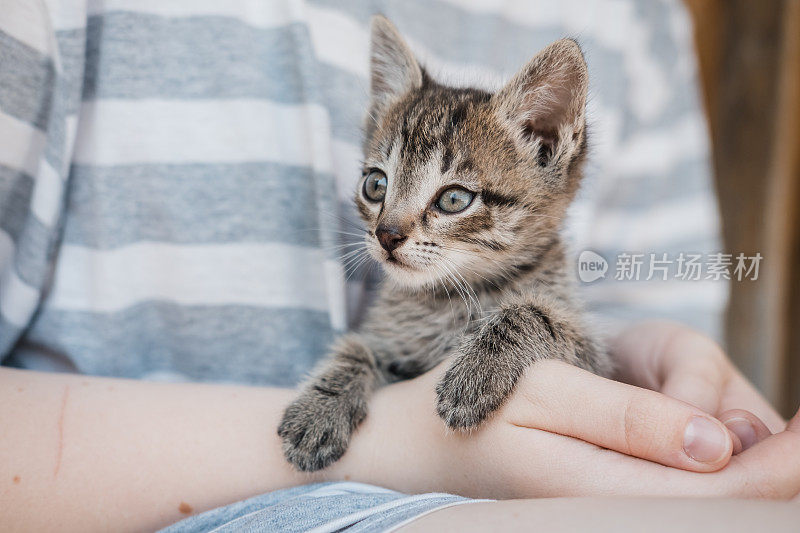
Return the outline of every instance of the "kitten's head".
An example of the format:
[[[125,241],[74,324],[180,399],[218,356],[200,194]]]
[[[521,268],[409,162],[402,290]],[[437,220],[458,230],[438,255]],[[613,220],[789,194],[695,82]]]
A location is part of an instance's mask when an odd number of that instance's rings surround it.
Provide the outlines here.
[[[440,282],[498,283],[534,266],[542,253],[555,239],[567,207],[577,189],[586,148],[584,112],[588,80],[586,66],[579,46],[573,40],[562,39],[545,48],[495,94],[473,89],[445,87],[432,80],[422,68],[390,21],[377,15],[372,21],[371,77],[371,101],[366,133],[363,173],[354,202],[367,226],[367,250],[382,264],[390,280],[406,288],[424,288]]]

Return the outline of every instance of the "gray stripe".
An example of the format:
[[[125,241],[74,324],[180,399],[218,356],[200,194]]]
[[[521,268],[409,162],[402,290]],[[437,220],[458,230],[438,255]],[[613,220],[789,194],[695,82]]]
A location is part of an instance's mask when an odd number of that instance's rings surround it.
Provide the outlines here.
[[[81,102],[80,98],[83,78],[84,30],[74,30],[57,33],[57,38],[63,70],[63,74],[56,78],[53,94],[53,101],[47,129],[47,142],[45,147],[44,158],[51,166],[59,172],[66,167],[65,159],[71,156],[65,153],[65,145],[67,137],[66,126],[66,120],[68,116],[77,114]]]
[[[83,31],[74,31],[58,34],[57,41],[64,72],[64,76],[56,76],[52,60],[2,32],[0,34],[0,110],[45,132],[47,140],[43,157],[56,169],[63,169],[66,115],[77,113],[83,76]]]
[[[89,17],[87,30],[86,75],[83,96],[84,100],[103,98],[160,98],[183,99],[210,98],[261,98],[291,104],[309,102],[324,106],[330,114],[335,137],[356,143],[361,141],[361,118],[367,102],[366,80],[317,61],[313,52],[307,27],[299,23],[277,28],[255,28],[235,19],[216,17],[170,18],[124,11]]]
[[[629,75],[624,71],[625,58],[622,53],[611,50],[590,35],[570,35],[560,26],[534,28],[516,23],[498,14],[470,12],[448,2],[425,0],[411,0],[397,1],[375,0],[367,1],[309,0],[310,3],[346,12],[366,26],[374,13],[382,13],[395,23],[403,34],[420,43],[439,57],[451,62],[487,65],[507,77],[516,72],[537,52],[555,40],[565,37],[576,37],[586,53],[589,68],[590,94],[612,109],[628,109],[627,98],[631,91]],[[658,10],[636,10],[637,22],[648,29],[647,55],[665,72],[668,80],[675,80],[669,102],[661,116],[653,118],[657,123],[679,112],[698,109],[697,86],[687,92],[685,83],[696,80],[685,80],[675,58],[679,52],[690,55],[693,51],[684,43],[676,43],[670,32],[649,33],[654,28],[669,28],[664,22],[673,11],[682,9],[680,5],[667,6],[663,13]],[[625,118],[625,134],[642,125],[629,113]],[[538,3],[531,0],[529,9],[535,12]]]
[[[35,217],[31,215],[27,220],[17,242],[13,261],[15,269],[19,278],[29,285],[38,289],[42,289],[51,271],[56,242],[56,234],[54,230],[45,226]]]
[[[14,267],[19,277],[28,284],[41,289],[49,271],[55,238],[55,230],[46,226],[31,213],[30,204],[34,180],[26,174],[0,165],[0,228],[10,236],[15,245],[13,260]]]
[[[672,239],[663,239],[656,243],[658,248],[651,247],[640,250],[625,250],[625,253],[634,254],[644,254],[648,259],[650,253],[654,253],[657,257],[661,257],[661,254],[667,253],[669,258],[676,259],[680,253],[689,254],[702,254],[715,253],[721,250],[721,244],[717,235],[705,228],[705,231],[696,235],[677,235]],[[610,263],[611,269],[618,254],[622,253],[623,250],[600,248],[595,247],[591,249],[605,258]],[[574,262],[577,263],[577,252],[574,258]],[[632,220],[632,225],[636,222]]]
[[[624,324],[632,324],[646,320],[655,319],[666,319],[685,324],[706,334],[713,339],[721,341],[723,334],[722,318],[716,307],[700,308],[689,306],[672,307],[668,308],[660,307],[650,307],[638,301],[635,305],[627,304],[620,304],[595,301],[587,303],[589,312],[596,317],[599,322],[610,320]]]
[[[677,162],[663,173],[649,173],[621,179],[617,181],[621,186],[596,192],[604,193],[596,198],[597,205],[602,205],[604,210],[613,211],[620,210],[635,216],[639,213],[651,213],[655,206],[678,202],[688,202],[696,198],[712,198],[714,194],[708,178],[709,174],[707,159],[686,159]]]
[[[221,17],[167,18],[154,15],[125,12],[113,12],[91,17],[88,22],[86,80],[83,99],[108,98],[265,98],[284,103],[312,102],[325,106],[331,115],[335,136],[355,143],[360,139],[360,126],[367,99],[366,80],[316,60],[306,25],[296,23],[278,28],[255,28],[237,20]],[[511,22],[501,16],[471,13],[442,2],[431,10],[429,3],[413,0],[384,6],[366,2],[332,3],[331,7],[348,12],[366,25],[371,14],[381,11],[387,13],[411,37],[424,44],[440,57],[452,62],[483,63],[508,76],[515,72],[541,48],[565,35],[562,27],[531,29]],[[619,52],[611,51],[590,37],[580,38],[588,53],[592,95],[613,109],[627,109],[625,100],[630,92],[629,78],[623,70],[624,58]],[[657,123],[680,112],[697,110],[697,95],[690,91],[670,91],[671,101]],[[671,77],[680,73],[666,53],[656,45],[670,36],[662,35],[650,45],[649,53]],[[632,133],[640,124],[628,113],[622,126],[626,135]],[[418,18],[423,9],[427,17],[422,21]]]
[[[33,186],[33,179],[25,173],[0,165],[0,228],[8,234],[15,243],[17,242],[29,215],[29,209]]]
[[[8,360],[8,356],[12,347],[13,347],[22,331],[22,329],[7,322],[1,314],[0,316],[0,365],[4,365],[15,366]]]
[[[66,115],[73,115],[78,113],[80,107],[82,90],[84,82],[84,74],[86,35],[85,28],[70,30],[64,30],[56,32],[56,41],[59,49],[62,71],[59,81],[59,90],[61,94],[57,97],[64,102],[63,111]]]
[[[24,122],[32,124],[41,130],[46,130],[52,99],[52,92],[55,76],[54,66],[49,58],[0,30],[0,72],[2,76],[0,83],[0,110]]]
[[[336,218],[331,215],[337,208],[332,176],[317,174],[309,168],[262,162],[233,164],[160,164],[102,167],[74,165],[71,172],[71,186],[64,240],[69,243],[101,248],[109,248],[144,240],[184,243],[202,243],[248,241],[262,242],[271,241],[310,246],[329,245],[335,242]]]
[[[35,350],[39,354],[50,352],[67,355],[81,373],[136,378],[158,371],[177,372],[192,380],[205,381],[223,380],[260,385],[293,386],[326,351],[332,335],[327,313],[293,309],[267,309],[245,306],[186,306],[163,302],[147,302],[116,313],[106,314],[60,311],[44,308],[33,324],[16,359],[17,366],[24,366],[25,354]]]

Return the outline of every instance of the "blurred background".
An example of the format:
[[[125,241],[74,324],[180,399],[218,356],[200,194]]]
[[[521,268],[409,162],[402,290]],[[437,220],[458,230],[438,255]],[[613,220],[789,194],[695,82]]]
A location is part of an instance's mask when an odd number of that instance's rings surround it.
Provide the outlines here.
[[[761,253],[764,258],[758,281],[749,283],[733,283],[726,318],[725,348],[736,363],[787,417],[800,406],[800,0],[684,0],[692,16],[706,111],[712,138],[715,180],[723,222],[723,238],[727,252]]]

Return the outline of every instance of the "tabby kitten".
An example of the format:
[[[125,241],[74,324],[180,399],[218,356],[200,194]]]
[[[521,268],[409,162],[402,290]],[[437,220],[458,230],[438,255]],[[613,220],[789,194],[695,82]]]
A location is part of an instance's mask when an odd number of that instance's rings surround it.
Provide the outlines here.
[[[371,102],[364,149],[365,161],[355,203],[366,225],[366,249],[384,268],[387,278],[360,331],[342,337],[284,414],[278,430],[287,459],[299,470],[314,471],[330,465],[344,454],[353,433],[366,416],[369,397],[378,386],[420,375],[449,357],[453,362],[436,388],[438,413],[448,427],[462,432],[476,428],[503,404],[528,366],[539,359],[556,358],[599,374],[609,374],[611,364],[603,348],[586,332],[571,286],[559,233],[564,214],[578,187],[587,147],[584,114],[587,89],[587,69],[579,46],[573,40],[560,40],[545,48],[496,94],[474,89],[452,88],[438,84],[423,70],[391,22],[378,15],[371,25]]]

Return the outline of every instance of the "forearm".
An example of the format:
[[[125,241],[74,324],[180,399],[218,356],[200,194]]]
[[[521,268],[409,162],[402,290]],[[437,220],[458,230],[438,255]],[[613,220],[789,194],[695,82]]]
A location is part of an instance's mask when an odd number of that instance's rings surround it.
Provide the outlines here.
[[[649,498],[564,498],[478,503],[447,508],[422,517],[402,529],[403,533],[437,531],[520,531],[543,530],[549,533],[582,531],[605,532],[638,532],[644,530],[651,532],[702,531],[706,533],[767,530],[773,532],[793,532],[797,530],[798,509],[796,504],[783,502],[730,500]]]
[[[345,455],[321,474],[328,479],[348,479],[377,485],[408,493],[435,492],[450,492],[468,495],[479,494],[486,484],[479,481],[492,467],[492,458],[488,457],[476,464],[486,437],[477,438],[448,430],[435,411],[435,386],[447,368],[446,362],[414,380],[402,381],[379,389],[370,401],[369,414],[354,436]]]
[[[195,513],[267,491],[319,480],[293,471],[283,457],[276,428],[283,409],[294,393],[289,390],[233,386],[186,384],[168,384],[0,369],[0,509],[0,530],[151,530]]]

